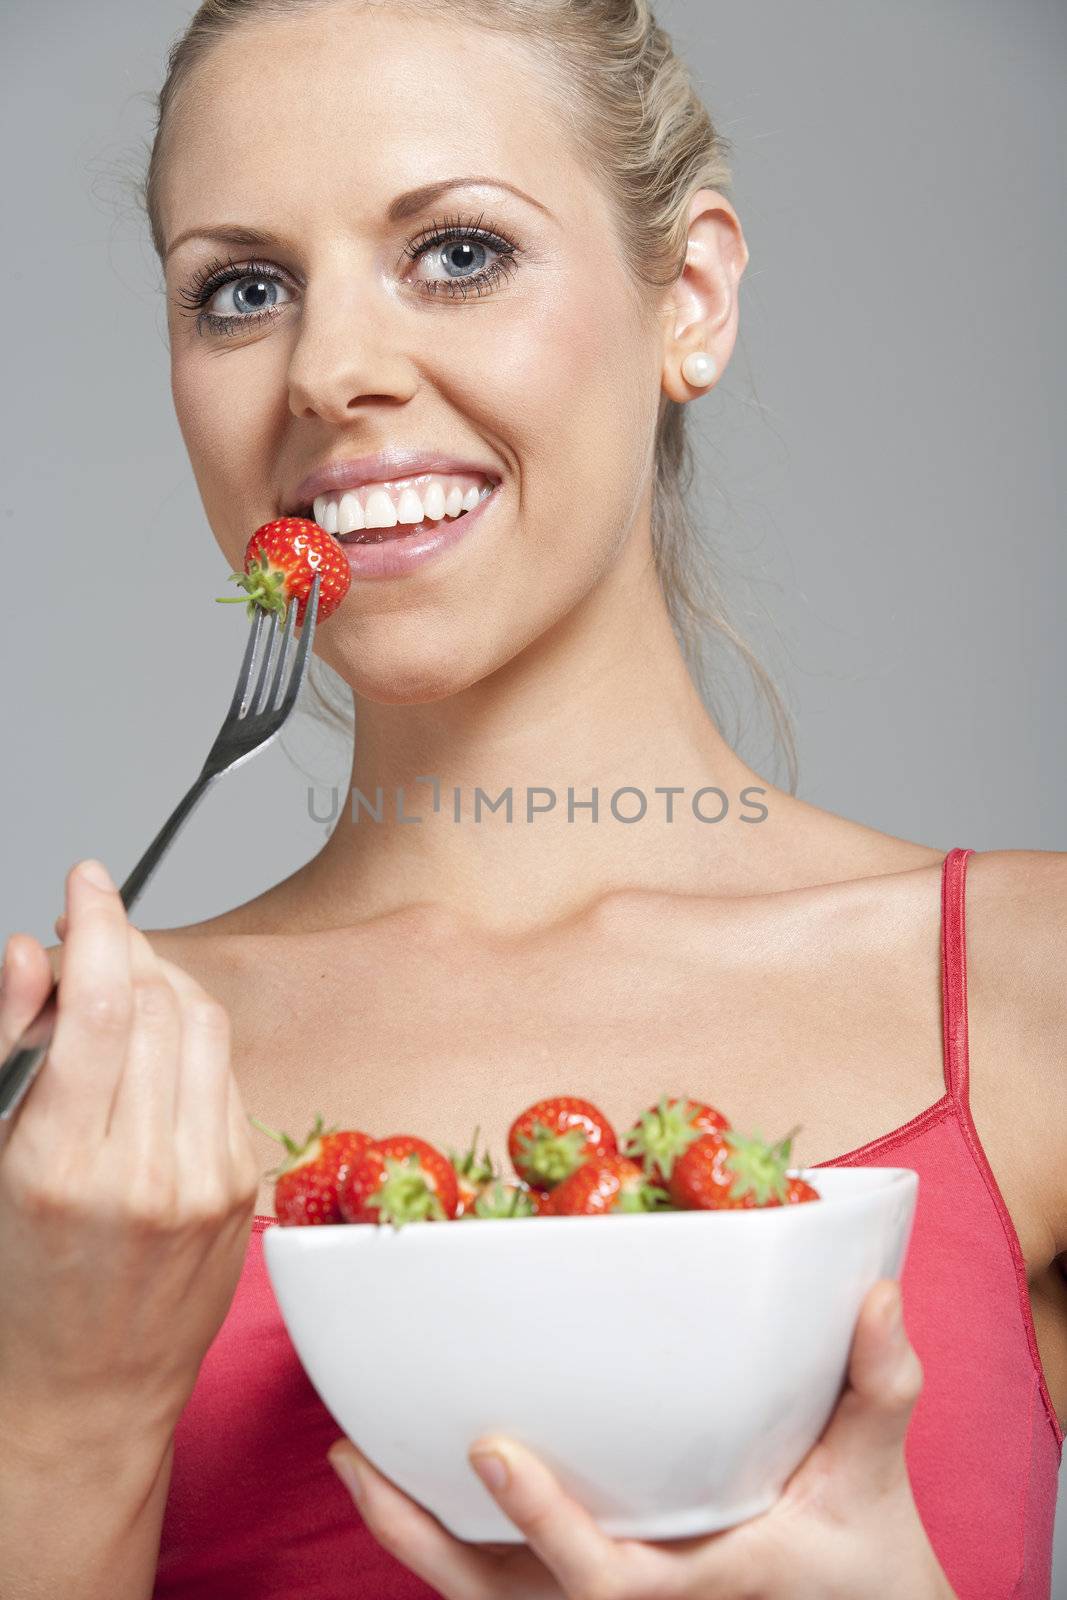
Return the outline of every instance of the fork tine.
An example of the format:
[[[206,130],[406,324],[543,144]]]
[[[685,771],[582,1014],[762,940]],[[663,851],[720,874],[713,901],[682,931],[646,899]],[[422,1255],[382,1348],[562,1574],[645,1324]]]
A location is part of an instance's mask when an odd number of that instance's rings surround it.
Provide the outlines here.
[[[309,593],[302,630],[286,692],[279,709],[283,719],[287,717],[299,693],[315,630],[321,580],[321,574],[316,574]]]
[[[257,716],[267,708],[275,691],[278,677],[284,663],[286,648],[291,632],[292,617],[295,607],[290,603],[284,613],[275,613],[273,620],[274,624],[268,655],[264,663],[257,686],[257,696],[249,713]],[[284,615],[284,629],[281,623]]]
[[[299,607],[299,601],[291,600],[287,608],[286,620],[273,676],[264,701],[257,709],[262,710],[266,708],[275,709],[280,701],[290,643],[293,635],[295,620]]]
[[[255,617],[252,623],[234,694],[227,713],[228,719],[240,714],[243,710],[246,693],[251,676],[258,642],[265,614],[262,608],[257,607]]]
[[[255,715],[263,708],[264,691],[276,652],[276,644],[280,626],[280,616],[278,612],[272,612],[270,618],[268,640],[263,652],[259,672],[254,691],[248,703],[248,715]]]

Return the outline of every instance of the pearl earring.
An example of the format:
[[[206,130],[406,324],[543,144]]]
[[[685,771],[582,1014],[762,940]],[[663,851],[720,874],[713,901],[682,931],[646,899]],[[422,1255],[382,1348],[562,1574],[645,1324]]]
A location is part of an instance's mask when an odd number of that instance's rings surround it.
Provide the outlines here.
[[[682,375],[689,384],[695,387],[705,387],[711,384],[716,374],[716,365],[712,358],[702,351],[697,351],[686,356],[681,365]]]

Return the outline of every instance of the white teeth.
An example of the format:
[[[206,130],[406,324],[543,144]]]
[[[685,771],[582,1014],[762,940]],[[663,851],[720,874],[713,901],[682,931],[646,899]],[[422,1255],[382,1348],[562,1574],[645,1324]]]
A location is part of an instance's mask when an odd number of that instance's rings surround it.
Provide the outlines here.
[[[353,492],[346,492],[341,498],[339,503],[338,524],[337,533],[343,534],[364,529],[364,513],[357,494]]]
[[[367,499],[365,507],[365,525],[367,529],[394,527],[400,519],[390,496],[384,489],[374,489]],[[327,528],[327,532],[337,531]]]
[[[423,504],[418,493],[410,488],[405,488],[400,497],[399,503],[396,508],[396,521],[400,524],[414,524],[422,522],[424,518]]]
[[[388,488],[382,486],[341,491],[315,497],[312,509],[314,520],[328,533],[342,537],[360,532],[455,518],[475,508],[494,489],[492,483],[470,484],[465,489],[462,483],[433,478],[417,490],[410,484]]]
[[[434,521],[443,519],[446,513],[446,498],[444,490],[440,483],[433,483],[427,488],[422,497],[423,508],[426,518]]]

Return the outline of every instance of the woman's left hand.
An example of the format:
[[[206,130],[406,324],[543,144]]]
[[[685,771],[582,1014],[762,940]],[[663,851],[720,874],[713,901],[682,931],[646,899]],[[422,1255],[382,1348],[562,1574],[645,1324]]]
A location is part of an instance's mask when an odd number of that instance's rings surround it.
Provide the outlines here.
[[[485,1479],[498,1504],[523,1535],[525,1544],[471,1544],[458,1540],[370,1465],[348,1440],[338,1440],[328,1457],[347,1483],[366,1523],[381,1545],[448,1600],[665,1600],[957,1600],[933,1551],[914,1502],[904,1456],[904,1437],[922,1386],[922,1367],[899,1318],[900,1294],[896,1281],[883,1279],[873,1286],[862,1305],[850,1352],[847,1385],[821,1438],[797,1468],[771,1510],[723,1532],[661,1543],[609,1538],[537,1457],[511,1440],[485,1437],[471,1447],[471,1461],[503,1462],[500,1486]],[[347,1469],[353,1468],[363,1488],[354,1490]]]

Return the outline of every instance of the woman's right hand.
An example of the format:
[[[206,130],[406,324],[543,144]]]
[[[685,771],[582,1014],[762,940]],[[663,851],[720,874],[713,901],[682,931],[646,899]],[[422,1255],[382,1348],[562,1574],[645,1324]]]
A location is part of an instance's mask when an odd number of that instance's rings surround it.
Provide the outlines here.
[[[230,1025],[227,1010],[182,969],[156,955],[142,933],[130,924],[115,886],[98,886],[81,862],[66,879],[66,923],[54,1034],[38,1076],[16,1113],[0,1153],[0,1446],[46,1458],[49,1451],[125,1438],[165,1446],[195,1382],[201,1361],[227,1312],[244,1262],[260,1174],[230,1063]],[[0,1056],[5,1055],[40,1007],[53,980],[49,955],[35,939],[19,933],[8,940],[0,999]]]

